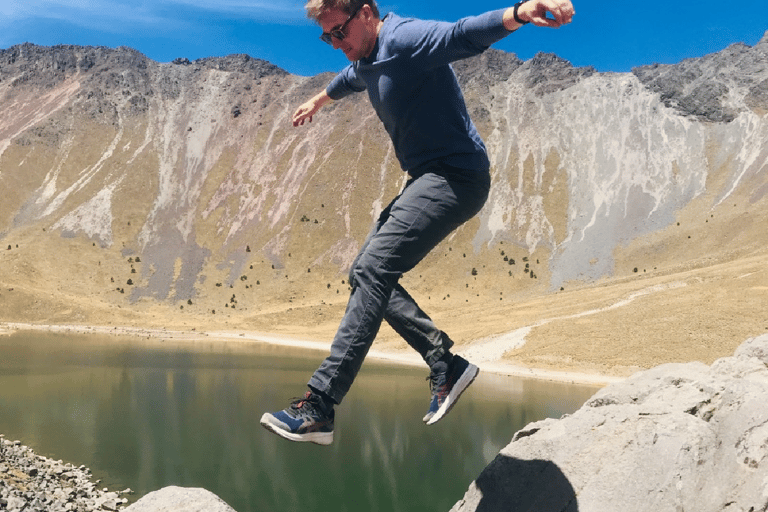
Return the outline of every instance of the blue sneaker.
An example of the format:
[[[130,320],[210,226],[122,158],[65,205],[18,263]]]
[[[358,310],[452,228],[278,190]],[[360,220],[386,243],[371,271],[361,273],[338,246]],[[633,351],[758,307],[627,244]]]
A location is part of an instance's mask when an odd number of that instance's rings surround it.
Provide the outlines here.
[[[310,442],[321,445],[330,445],[333,441],[334,419],[335,413],[332,408],[329,413],[324,411],[321,399],[308,391],[304,398],[295,399],[287,409],[274,413],[264,413],[260,422],[266,429],[288,440],[300,442]]]
[[[479,368],[459,356],[455,355],[450,369],[446,373],[434,374],[429,375],[432,398],[429,409],[423,420],[428,425],[432,425],[444,417],[456,403],[463,392],[474,380],[479,372]]]

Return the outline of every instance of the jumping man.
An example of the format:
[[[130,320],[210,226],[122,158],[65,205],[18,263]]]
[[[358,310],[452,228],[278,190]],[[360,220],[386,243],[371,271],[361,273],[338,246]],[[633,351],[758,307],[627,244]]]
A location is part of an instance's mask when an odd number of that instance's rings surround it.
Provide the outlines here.
[[[399,283],[400,276],[409,271],[454,230],[479,212],[488,197],[490,182],[487,150],[468,114],[462,93],[449,63],[479,54],[526,23],[555,28],[571,22],[575,10],[569,0],[528,0],[510,7],[463,19],[452,23],[403,18],[391,13],[381,19],[375,0],[309,0],[305,7],[308,15],[324,29],[320,39],[345,53],[351,64],[341,71],[326,88],[300,106],[293,115],[293,126],[304,125],[327,103],[366,89],[371,103],[390,136],[401,167],[410,177],[402,192],[381,212],[350,270],[351,296],[328,356],[308,382],[309,391],[283,411],[263,414],[261,425],[287,439],[327,445],[333,442],[334,410],[348,392],[384,320],[418,352],[430,368],[430,388],[432,396],[424,421],[430,425],[443,418],[478,374],[478,368],[450,350],[454,342],[434,324]]]

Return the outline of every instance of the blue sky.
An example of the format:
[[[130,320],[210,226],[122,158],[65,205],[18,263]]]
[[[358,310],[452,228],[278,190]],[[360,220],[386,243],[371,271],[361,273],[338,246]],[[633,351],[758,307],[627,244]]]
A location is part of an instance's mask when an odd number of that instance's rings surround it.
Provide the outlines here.
[[[46,46],[64,44],[133,47],[157,62],[168,62],[178,57],[197,58],[243,53],[272,62],[292,73],[308,76],[341,69],[347,62],[342,53],[331,49],[318,39],[320,29],[305,17],[302,0],[0,0],[0,49],[27,42]],[[528,26],[493,46],[517,54],[520,58],[529,59],[539,51],[552,52],[578,66],[593,66],[600,71],[627,72],[639,64],[670,63],[719,51],[733,43],[743,42],[751,46],[757,43],[768,29],[768,5],[765,0],[745,0],[735,3],[710,0],[681,0],[677,2],[646,2],[574,0],[576,15],[572,24],[557,30]],[[378,4],[383,14],[392,11],[400,15],[449,21],[510,5],[484,0],[469,2],[450,0],[394,0]]]

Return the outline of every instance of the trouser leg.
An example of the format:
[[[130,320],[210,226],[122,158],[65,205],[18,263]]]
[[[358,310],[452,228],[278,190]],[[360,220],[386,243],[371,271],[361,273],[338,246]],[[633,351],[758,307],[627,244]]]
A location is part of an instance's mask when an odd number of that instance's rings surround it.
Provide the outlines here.
[[[440,173],[428,172],[409,181],[401,194],[385,209],[357,258],[350,274],[351,293],[347,308],[331,347],[331,352],[309,381],[310,387],[323,393],[339,403],[347,393],[385,317],[397,326],[396,330],[426,358],[434,357],[441,350],[434,350],[436,343],[443,347],[442,332],[438,343],[436,335],[439,331],[397,283],[402,274],[410,270],[441,241],[456,228],[479,212],[487,197],[489,185],[488,173],[475,173],[468,171],[462,173]]]
[[[437,328],[432,320],[418,305],[415,301],[399,283],[392,292],[388,306],[385,313],[385,319],[395,332],[401,336],[410,346],[420,354],[426,363],[430,367],[448,352],[454,343],[446,333]]]

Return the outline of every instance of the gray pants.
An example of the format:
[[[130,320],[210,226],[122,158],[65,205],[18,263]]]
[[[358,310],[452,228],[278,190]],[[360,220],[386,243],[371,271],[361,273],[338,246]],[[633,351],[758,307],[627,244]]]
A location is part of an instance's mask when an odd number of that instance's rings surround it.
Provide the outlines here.
[[[313,389],[326,394],[337,403],[341,402],[351,386],[384,320],[422,356],[430,367],[447,352],[453,343],[419,307],[398,281],[403,274],[413,268],[436,246],[458,227],[478,213],[488,197],[490,178],[487,171],[464,170],[440,164],[432,163],[414,172],[403,190],[382,212],[361,249],[350,271],[351,293],[345,313],[332,344],[330,353],[307,384]]]

